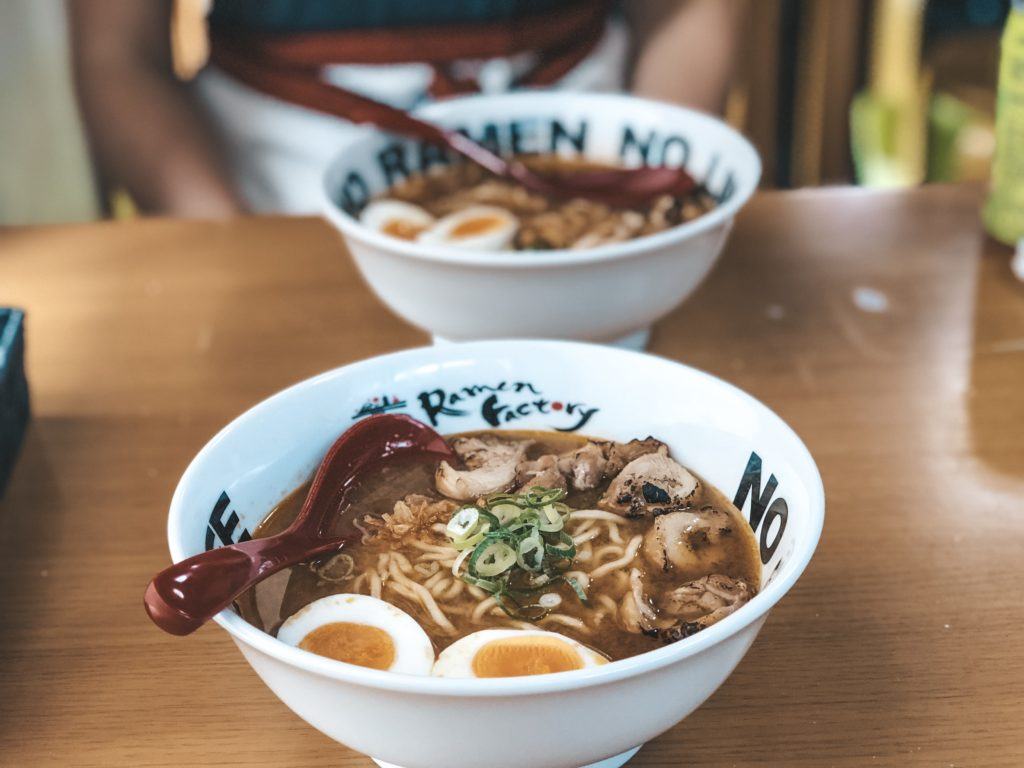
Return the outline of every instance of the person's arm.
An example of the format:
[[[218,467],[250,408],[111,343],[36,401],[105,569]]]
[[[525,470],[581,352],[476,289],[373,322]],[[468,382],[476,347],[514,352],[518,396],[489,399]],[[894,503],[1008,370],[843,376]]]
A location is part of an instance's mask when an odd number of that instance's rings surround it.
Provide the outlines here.
[[[170,0],[72,0],[68,5],[77,92],[93,155],[103,180],[124,186],[143,212],[193,217],[222,217],[238,212],[242,206],[229,182],[221,152],[200,108],[189,92],[189,88],[174,77],[170,46]]]
[[[639,95],[679,103],[716,113],[723,112],[730,81],[741,42],[742,0],[628,0],[624,5],[636,40],[632,90]]]

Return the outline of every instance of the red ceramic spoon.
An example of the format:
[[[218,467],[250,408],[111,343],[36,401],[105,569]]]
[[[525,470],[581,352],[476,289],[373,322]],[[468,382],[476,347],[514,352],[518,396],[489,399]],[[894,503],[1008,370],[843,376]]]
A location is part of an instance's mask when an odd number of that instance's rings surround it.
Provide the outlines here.
[[[297,517],[289,528],[277,535],[213,549],[175,564],[156,575],[147,587],[144,598],[146,611],[157,626],[174,635],[189,634],[229,605],[243,592],[283,568],[326,553],[339,550],[349,539],[332,536],[332,530],[349,492],[365,472],[374,470],[383,462],[397,457],[438,461],[453,458],[453,454],[439,433],[406,415],[377,415],[358,422],[341,435],[328,451],[318,469],[307,497]]]
[[[221,46],[220,57],[229,56],[231,62],[229,71],[262,90],[287,94],[290,100],[343,118],[355,123],[371,124],[389,131],[447,147],[501,177],[514,179],[530,190],[562,198],[581,197],[620,206],[642,204],[661,194],[684,195],[697,187],[695,180],[682,168],[652,167],[575,172],[570,174],[544,175],[534,172],[518,161],[505,159],[460,133],[416,118],[404,111],[345,89],[340,89],[320,80],[315,72],[299,69],[253,67],[249,57],[230,55],[227,46]]]
[[[560,198],[585,198],[615,206],[626,207],[644,204],[653,198],[666,194],[682,196],[694,190],[698,184],[684,168],[649,167],[577,171],[557,175],[545,175],[534,172],[518,160],[507,160],[458,132],[443,130],[429,124],[421,123],[440,133],[443,138],[438,139],[450,148],[499,176],[513,179],[532,191]]]

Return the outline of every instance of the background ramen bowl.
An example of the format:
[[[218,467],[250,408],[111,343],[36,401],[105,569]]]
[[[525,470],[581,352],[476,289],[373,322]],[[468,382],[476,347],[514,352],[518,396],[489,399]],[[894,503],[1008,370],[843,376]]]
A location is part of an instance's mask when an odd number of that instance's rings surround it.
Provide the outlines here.
[[[609,347],[568,342],[498,341],[439,346],[396,353],[349,365],[300,383],[259,404],[227,426],[201,450],[182,477],[171,503],[168,527],[171,555],[177,561],[252,531],[274,504],[308,477],[336,436],[360,417],[383,410],[408,413],[448,433],[492,427],[575,430],[583,434],[625,440],[652,434],[668,442],[674,456],[731,496],[740,490],[744,515],[751,516],[751,499],[763,502],[754,509],[754,524],[765,564],[762,591],[740,610],[697,635],[636,657],[598,667],[543,676],[496,679],[447,679],[401,675],[343,664],[291,647],[260,631],[229,609],[216,617],[260,677],[288,707],[320,731],[358,751],[407,768],[509,768],[571,768],[614,757],[606,765],[620,765],[637,746],[668,729],[694,710],[725,680],[753,642],[770,608],[795,584],[816,547],[823,523],[824,501],[820,476],[804,444],[777,416],[750,396],[711,376],[663,359]],[[769,476],[778,484],[769,493]]]
[[[721,250],[736,214],[755,190],[762,169],[756,151],[743,137],[716,118],[684,108],[622,95],[522,92],[505,95],[460,97],[430,105],[417,113],[431,121],[467,130],[472,137],[489,141],[503,152],[544,152],[632,166],[682,163],[722,201],[715,210],[691,222],[641,239],[584,250],[479,252],[398,240],[362,226],[356,218],[368,199],[385,191],[407,171],[416,171],[441,157],[440,151],[372,129],[343,146],[325,174],[326,215],[339,230],[367,282],[391,309],[408,321],[442,338],[454,340],[519,337],[612,341],[647,331],[651,323],[681,303],[709,272]]]

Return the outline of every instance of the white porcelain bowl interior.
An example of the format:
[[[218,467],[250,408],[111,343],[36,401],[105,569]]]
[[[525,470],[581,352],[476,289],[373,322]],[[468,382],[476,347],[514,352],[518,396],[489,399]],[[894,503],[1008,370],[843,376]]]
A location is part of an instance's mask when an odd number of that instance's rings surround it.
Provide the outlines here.
[[[333,440],[356,420],[380,411],[408,413],[446,433],[485,428],[556,429],[618,440],[654,435],[668,443],[675,458],[736,499],[759,541],[764,568],[760,593],[734,614],[690,638],[632,658],[589,669],[541,676],[500,679],[443,679],[382,672],[333,661],[287,645],[248,624],[231,609],[218,614],[215,621],[230,634],[255,671],[288,707],[317,729],[353,749],[407,768],[478,768],[484,755],[492,768],[571,768],[618,755],[664,732],[696,708],[726,679],[753,641],[770,608],[792,587],[812,556],[823,524],[824,500],[820,476],[806,448],[786,424],[758,401],[711,375],[659,358],[602,346],[566,342],[500,341],[439,346],[396,353],[339,368],[291,387],[249,410],[221,431],[198,454],[181,479],[171,504],[168,526],[170,549],[175,562],[248,535],[277,502],[308,478]]]
[[[703,280],[719,255],[736,213],[755,191],[762,168],[752,145],[720,119],[690,109],[623,95],[529,91],[510,94],[461,97],[433,103],[417,113],[433,122],[460,129],[504,154],[540,152],[628,166],[683,165],[720,200],[716,209],[688,223],[647,237],[585,250],[483,252],[403,241],[362,226],[357,217],[368,201],[408,175],[451,160],[447,154],[425,144],[369,129],[342,146],[324,175],[325,215],[338,229],[368,284],[395,313],[422,329],[451,340],[520,337],[566,338],[608,341],[642,330],[680,304]]]

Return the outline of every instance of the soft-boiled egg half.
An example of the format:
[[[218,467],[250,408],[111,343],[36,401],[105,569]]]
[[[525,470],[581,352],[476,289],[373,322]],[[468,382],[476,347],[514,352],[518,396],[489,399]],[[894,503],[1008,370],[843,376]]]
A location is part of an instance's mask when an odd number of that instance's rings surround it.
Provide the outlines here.
[[[360,215],[360,222],[373,230],[404,240],[414,240],[425,230],[431,227],[435,222],[435,218],[421,207],[398,200],[383,199],[371,202],[365,207]]]
[[[283,623],[277,634],[279,640],[307,651],[339,661],[374,669],[417,675],[430,675],[434,660],[434,651],[429,637],[413,618],[393,605],[370,596],[355,594],[337,594],[318,599],[298,611]]]
[[[448,215],[436,221],[433,225],[419,233],[417,241],[426,244],[489,251],[503,250],[509,246],[518,230],[519,224],[518,219],[506,209],[494,206],[474,205]]]
[[[540,630],[492,629],[475,632],[457,641],[441,652],[433,668],[433,676],[453,678],[496,678],[546,674],[588,668],[608,663],[606,658],[575,640],[556,633]]]

